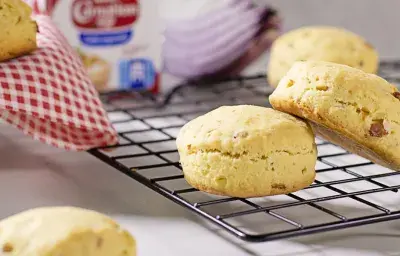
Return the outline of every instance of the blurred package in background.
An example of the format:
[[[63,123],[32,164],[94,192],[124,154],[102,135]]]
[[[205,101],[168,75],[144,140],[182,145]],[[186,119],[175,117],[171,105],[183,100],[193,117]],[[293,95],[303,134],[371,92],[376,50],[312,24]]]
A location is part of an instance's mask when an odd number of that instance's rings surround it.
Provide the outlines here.
[[[130,89],[158,92],[160,83],[161,53],[161,33],[157,1],[158,0],[52,0],[45,3],[46,7],[37,7],[50,9],[52,17],[58,27],[65,35],[70,43],[78,52],[96,89],[101,92],[113,90]]]
[[[233,76],[264,73],[267,62],[267,52],[280,29],[280,21],[277,11],[268,6],[268,1],[238,0],[168,0],[159,2],[164,28],[164,39],[162,49],[163,69],[165,73],[184,80],[189,80],[205,78],[221,78],[229,76]]]
[[[161,0],[36,0],[35,8],[44,9],[50,13],[56,24],[65,35],[70,43],[78,52],[95,86],[100,92],[123,89],[130,89],[157,92],[179,82],[206,78],[217,79],[233,76],[264,73],[267,62],[267,51],[280,30],[280,21],[276,11],[267,4],[267,0]]]

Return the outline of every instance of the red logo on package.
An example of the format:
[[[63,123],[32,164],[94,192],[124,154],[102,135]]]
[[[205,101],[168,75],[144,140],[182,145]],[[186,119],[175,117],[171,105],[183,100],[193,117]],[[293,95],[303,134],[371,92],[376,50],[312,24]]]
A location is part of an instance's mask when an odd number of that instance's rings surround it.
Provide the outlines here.
[[[137,0],[75,0],[72,4],[72,20],[77,27],[81,29],[102,29],[121,28],[130,26],[138,19],[139,13],[139,6]]]

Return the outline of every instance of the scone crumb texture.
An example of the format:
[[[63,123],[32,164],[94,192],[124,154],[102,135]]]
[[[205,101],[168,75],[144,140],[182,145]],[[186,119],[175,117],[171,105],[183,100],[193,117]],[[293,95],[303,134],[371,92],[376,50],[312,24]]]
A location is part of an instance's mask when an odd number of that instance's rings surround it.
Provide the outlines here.
[[[7,255],[30,256],[34,255],[47,256],[59,256],[63,255],[84,256],[136,256],[136,241],[127,231],[122,229],[114,220],[107,216],[97,212],[90,210],[72,207],[44,207],[42,208],[36,208],[16,214],[0,221],[0,255]]]
[[[216,109],[187,123],[181,130],[176,141],[185,178],[194,187],[209,193],[239,197],[254,197],[288,193],[304,188],[313,182],[315,176],[316,148],[314,140],[314,135],[309,125],[303,121],[290,115],[269,108],[247,105],[225,106]]]

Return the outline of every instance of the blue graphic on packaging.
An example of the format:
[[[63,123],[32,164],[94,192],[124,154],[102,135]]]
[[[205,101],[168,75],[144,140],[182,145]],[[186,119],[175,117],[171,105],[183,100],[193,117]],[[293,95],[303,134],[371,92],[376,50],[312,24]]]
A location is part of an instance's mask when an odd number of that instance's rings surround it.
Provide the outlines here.
[[[91,46],[110,46],[121,45],[127,43],[131,40],[133,35],[133,31],[131,30],[127,30],[129,31],[114,32],[100,33],[96,32],[96,33],[91,32],[85,33],[86,32],[81,32],[80,36],[80,40],[84,45]]]
[[[136,59],[121,60],[119,64],[120,82],[120,86],[124,89],[150,89],[154,86],[156,78],[156,71],[152,61],[148,59],[142,58],[138,58]]]

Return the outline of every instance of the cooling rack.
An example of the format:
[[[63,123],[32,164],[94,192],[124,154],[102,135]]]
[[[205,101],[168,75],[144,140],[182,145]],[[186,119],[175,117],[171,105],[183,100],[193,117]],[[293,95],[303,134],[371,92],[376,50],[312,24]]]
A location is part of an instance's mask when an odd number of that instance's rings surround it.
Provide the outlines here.
[[[250,104],[264,106],[269,106],[267,99],[272,90],[267,86],[265,76],[240,77],[216,82],[193,82],[178,86],[167,95],[153,96],[130,91],[106,93],[101,96],[113,124],[119,135],[119,145],[91,150],[91,154],[158,193],[214,223],[243,240],[255,242],[268,241],[392,220],[400,218],[400,197],[397,193],[400,186],[400,174],[372,163],[365,159],[347,152],[341,148],[317,138],[318,151],[317,174],[315,182],[307,188],[295,193],[261,198],[243,199],[210,195],[196,190],[186,183],[180,169],[179,158],[175,145],[175,140],[180,128],[188,121],[221,105]],[[400,84],[400,61],[387,61],[380,64],[380,75],[394,84]]]

